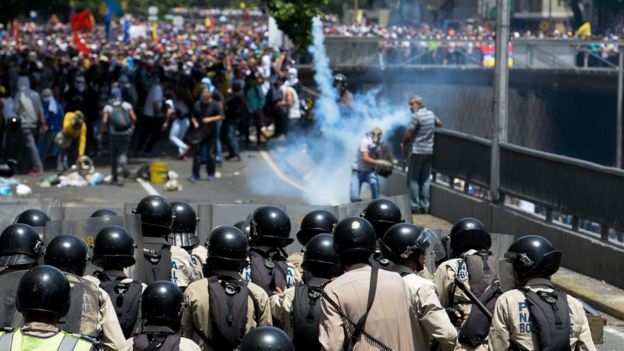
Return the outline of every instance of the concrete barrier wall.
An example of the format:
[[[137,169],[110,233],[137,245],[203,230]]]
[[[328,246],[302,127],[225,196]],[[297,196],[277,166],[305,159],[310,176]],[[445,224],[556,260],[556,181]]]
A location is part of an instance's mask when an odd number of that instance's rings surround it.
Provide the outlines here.
[[[617,268],[624,266],[624,250],[620,248],[602,242],[590,234],[577,233],[554,225],[545,223],[540,219],[502,206],[492,205],[486,201],[472,197],[436,184],[432,184],[431,191],[431,211],[434,216],[453,222],[463,217],[471,216],[477,218],[483,222],[491,232],[504,233],[511,233],[517,238],[524,235],[539,234],[549,239],[557,249],[563,252],[562,266],[619,287],[624,289],[624,277]]]

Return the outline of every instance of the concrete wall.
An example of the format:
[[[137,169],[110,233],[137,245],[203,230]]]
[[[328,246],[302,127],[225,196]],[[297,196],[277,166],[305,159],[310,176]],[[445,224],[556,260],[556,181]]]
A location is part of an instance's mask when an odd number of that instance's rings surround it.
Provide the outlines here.
[[[516,238],[524,235],[539,234],[549,239],[557,249],[563,252],[562,266],[606,282],[624,289],[624,277],[618,268],[624,266],[624,250],[602,242],[590,236],[575,232],[556,226],[548,224],[535,217],[517,212],[505,207],[493,205],[486,201],[472,197],[433,183],[431,190],[431,214],[453,223],[463,217],[471,216],[479,219],[486,225],[491,232],[514,234]]]

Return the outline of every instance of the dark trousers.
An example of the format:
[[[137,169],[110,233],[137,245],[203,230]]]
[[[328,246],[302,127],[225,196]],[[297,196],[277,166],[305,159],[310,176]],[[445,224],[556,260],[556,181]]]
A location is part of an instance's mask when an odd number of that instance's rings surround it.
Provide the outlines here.
[[[159,139],[161,135],[162,130],[162,126],[165,120],[164,118],[156,117],[151,117],[145,116],[143,122],[144,122],[142,127],[140,136],[137,148],[140,151],[151,152],[155,144]]]
[[[128,148],[130,140],[130,135],[110,135],[110,146],[112,173],[112,178],[114,182],[118,181],[118,170],[120,166],[123,172],[127,171],[127,164],[128,160],[127,158]]]
[[[200,177],[200,170],[202,154],[202,150],[205,146],[208,152],[204,155],[206,158],[206,164],[207,172],[208,176],[214,176],[215,172],[215,163],[212,154],[213,149],[215,145],[216,139],[216,134],[214,130],[208,134],[202,142],[197,144],[193,145],[193,160],[192,171],[193,177],[198,178]]]
[[[257,140],[257,144],[260,144],[261,140],[261,123],[262,111],[263,110],[259,109],[252,113],[246,114],[243,125],[242,130],[243,137],[246,146],[249,146],[250,140],[250,131],[251,123],[255,124],[256,130]]]
[[[223,141],[227,148],[229,153],[229,157],[239,156],[240,152],[239,142],[238,138],[236,134],[236,128],[238,124],[238,121],[234,121],[226,119],[223,124],[220,137],[222,141]]]

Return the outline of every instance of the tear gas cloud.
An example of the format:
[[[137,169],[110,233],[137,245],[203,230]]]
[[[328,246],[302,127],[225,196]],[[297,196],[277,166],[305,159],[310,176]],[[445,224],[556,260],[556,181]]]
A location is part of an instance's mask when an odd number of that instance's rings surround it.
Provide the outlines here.
[[[263,182],[254,186],[251,190],[265,194],[270,193],[283,196],[301,196],[306,203],[314,205],[334,205],[349,203],[349,190],[352,164],[355,160],[360,143],[367,133],[375,127],[381,127],[385,136],[390,135],[392,130],[400,126],[406,126],[410,120],[408,104],[396,105],[379,96],[380,88],[372,89],[362,93],[354,93],[353,105],[349,112],[340,108],[336,102],[340,96],[333,85],[334,73],[330,67],[330,63],[325,48],[321,20],[316,17],[313,21],[313,44],[309,49],[313,56],[315,73],[314,79],[320,94],[315,100],[314,115],[315,131],[294,136],[290,135],[286,144],[278,147],[271,153],[271,157],[278,163],[294,170],[305,189],[302,194],[296,189],[282,183],[270,184]]]

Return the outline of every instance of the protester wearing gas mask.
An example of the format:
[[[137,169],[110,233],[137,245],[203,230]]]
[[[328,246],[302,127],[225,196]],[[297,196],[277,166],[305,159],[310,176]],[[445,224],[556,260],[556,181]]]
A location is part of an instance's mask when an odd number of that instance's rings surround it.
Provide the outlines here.
[[[375,156],[380,154],[382,134],[381,128],[377,127],[366,133],[366,135],[360,142],[355,162],[352,165],[352,173],[350,187],[350,196],[351,202],[356,202],[361,201],[360,192],[363,184],[368,183],[371,189],[372,199],[377,199],[380,195],[379,179],[375,171],[375,166],[381,165],[386,166],[392,166],[389,162],[385,160],[374,158]]]

